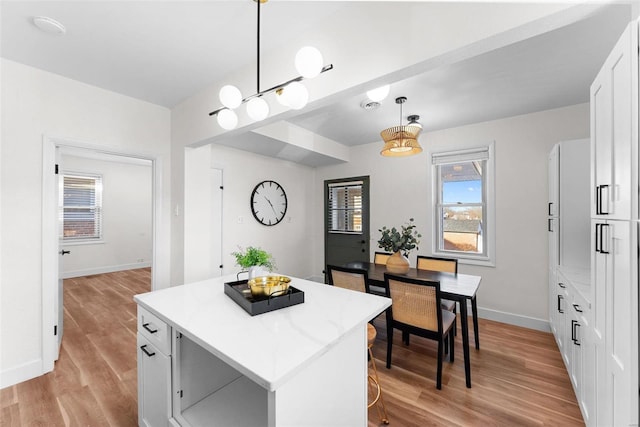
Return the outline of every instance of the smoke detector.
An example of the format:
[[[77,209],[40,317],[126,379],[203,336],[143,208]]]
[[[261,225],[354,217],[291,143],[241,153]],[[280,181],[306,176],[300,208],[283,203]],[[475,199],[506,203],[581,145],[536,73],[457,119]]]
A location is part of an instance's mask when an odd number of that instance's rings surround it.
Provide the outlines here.
[[[360,104],[361,107],[366,110],[373,110],[379,108],[381,104],[379,102],[375,101],[367,100],[363,100]]]
[[[66,32],[66,27],[59,22],[51,18],[42,16],[33,17],[33,24],[42,31],[48,34],[57,35],[64,35]]]

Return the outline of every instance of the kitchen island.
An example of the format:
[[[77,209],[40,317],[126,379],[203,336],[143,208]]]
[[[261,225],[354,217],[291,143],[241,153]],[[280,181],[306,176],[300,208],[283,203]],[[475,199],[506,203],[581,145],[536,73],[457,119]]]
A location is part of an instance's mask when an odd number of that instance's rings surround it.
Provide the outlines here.
[[[324,426],[328,425],[367,426],[367,352],[366,323],[387,308],[392,302],[387,298],[351,291],[293,277],[290,285],[304,292],[304,303],[251,317],[224,292],[224,283],[235,281],[237,276],[232,275],[134,296],[138,306],[138,355],[139,425],[222,426]]]

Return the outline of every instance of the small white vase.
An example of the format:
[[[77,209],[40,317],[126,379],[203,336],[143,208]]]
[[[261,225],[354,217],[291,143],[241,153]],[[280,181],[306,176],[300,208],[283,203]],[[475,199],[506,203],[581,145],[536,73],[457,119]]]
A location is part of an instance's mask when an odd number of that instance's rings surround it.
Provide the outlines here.
[[[253,267],[249,267],[248,274],[248,279],[250,280],[257,277],[268,276],[270,271],[263,266],[251,266]]]

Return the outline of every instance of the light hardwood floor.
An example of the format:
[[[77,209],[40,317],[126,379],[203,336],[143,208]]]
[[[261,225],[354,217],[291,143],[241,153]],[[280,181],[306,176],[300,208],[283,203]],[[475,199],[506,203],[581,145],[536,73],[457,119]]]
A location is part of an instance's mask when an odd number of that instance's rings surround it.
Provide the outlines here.
[[[389,370],[385,369],[386,340],[384,321],[381,317],[374,322],[379,334],[373,349],[392,426],[568,426],[584,426],[565,368],[551,334],[480,319],[480,350],[471,349],[472,389],[465,388],[460,332],[456,340],[456,359],[454,363],[444,362],[442,391],[435,388],[435,343],[412,335],[410,347],[401,344],[399,335],[394,335],[393,367]],[[65,332],[60,357],[53,372],[0,391],[1,426],[136,426],[137,421],[136,334],[136,308],[132,296],[150,289],[150,269],[141,269],[65,280]],[[379,425],[375,407],[369,410],[369,426]]]

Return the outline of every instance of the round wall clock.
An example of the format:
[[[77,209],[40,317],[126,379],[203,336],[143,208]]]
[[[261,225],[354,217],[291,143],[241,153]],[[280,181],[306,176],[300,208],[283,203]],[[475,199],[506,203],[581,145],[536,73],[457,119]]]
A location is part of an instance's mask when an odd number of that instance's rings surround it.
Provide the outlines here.
[[[286,194],[283,188],[277,182],[269,180],[265,180],[256,185],[251,195],[250,204],[253,215],[257,221],[267,226],[272,226],[280,223],[286,214],[288,202]]]

